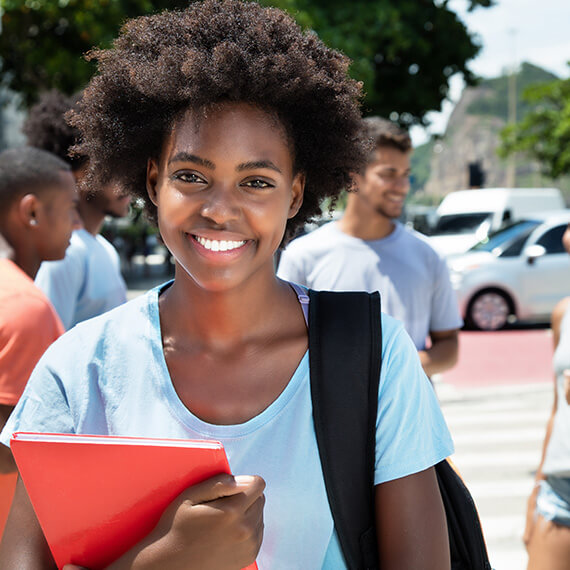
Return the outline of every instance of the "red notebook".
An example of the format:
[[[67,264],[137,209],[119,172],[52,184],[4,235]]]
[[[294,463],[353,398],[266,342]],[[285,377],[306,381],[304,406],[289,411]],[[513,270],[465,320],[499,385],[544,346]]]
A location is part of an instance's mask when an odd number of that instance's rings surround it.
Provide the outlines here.
[[[184,489],[217,474],[230,471],[224,448],[220,442],[208,440],[187,440],[18,432],[12,435],[11,448],[25,486],[58,568],[68,563],[78,564],[92,570],[103,569],[147,535],[155,526],[166,508]],[[247,570],[258,568],[254,562]]]

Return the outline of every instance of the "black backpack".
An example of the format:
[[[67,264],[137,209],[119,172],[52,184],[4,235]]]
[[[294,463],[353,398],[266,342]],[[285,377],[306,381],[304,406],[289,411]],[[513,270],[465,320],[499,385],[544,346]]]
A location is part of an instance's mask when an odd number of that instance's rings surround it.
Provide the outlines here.
[[[378,385],[381,362],[381,342],[380,299],[378,293],[340,293],[309,290],[309,347],[311,392],[316,435],[328,498],[345,561],[350,570],[378,569],[374,505],[374,464]],[[435,466],[436,473],[445,509],[448,527],[452,570],[491,570],[485,543],[476,507],[469,491],[450,464],[444,460]]]

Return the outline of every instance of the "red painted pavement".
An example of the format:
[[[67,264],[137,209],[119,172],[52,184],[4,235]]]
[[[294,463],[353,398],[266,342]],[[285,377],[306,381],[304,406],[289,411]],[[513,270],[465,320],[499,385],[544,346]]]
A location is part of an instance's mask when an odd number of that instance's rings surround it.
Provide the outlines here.
[[[457,386],[483,386],[513,384],[521,384],[553,381],[552,368],[553,342],[550,329],[510,330],[494,332],[461,331],[459,335],[459,355],[458,364],[452,369],[442,374],[442,381]]]

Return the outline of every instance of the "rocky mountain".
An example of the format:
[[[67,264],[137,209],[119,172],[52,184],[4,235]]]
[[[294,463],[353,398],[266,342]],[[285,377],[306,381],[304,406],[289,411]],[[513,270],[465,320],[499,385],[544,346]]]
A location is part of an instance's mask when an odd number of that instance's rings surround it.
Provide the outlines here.
[[[499,133],[509,120],[509,96],[516,93],[516,117],[520,118],[530,109],[521,96],[528,85],[555,80],[556,76],[529,63],[523,63],[514,78],[507,75],[482,81],[475,87],[466,88],[451,114],[444,136],[415,149],[413,166],[415,181],[416,199],[426,202],[437,203],[441,197],[451,191],[469,187],[469,164],[477,164],[483,172],[484,180],[482,186],[489,187],[513,186],[530,187],[557,186],[570,195],[570,179],[551,181],[541,176],[538,165],[521,156],[511,161],[500,159],[495,152],[499,142]]]

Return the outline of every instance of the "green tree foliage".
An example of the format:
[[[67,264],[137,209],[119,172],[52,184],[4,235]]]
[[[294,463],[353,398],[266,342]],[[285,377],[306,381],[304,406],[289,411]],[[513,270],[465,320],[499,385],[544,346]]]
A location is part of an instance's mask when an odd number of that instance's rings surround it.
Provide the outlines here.
[[[2,7],[2,29],[0,35],[0,51],[2,62],[2,84],[21,94],[23,103],[28,106],[35,102],[39,93],[52,87],[71,94],[83,87],[94,72],[94,64],[86,62],[82,56],[93,47],[109,45],[123,22],[127,18],[164,9],[186,6],[188,1],[164,0],[0,0]]]
[[[346,53],[353,61],[351,74],[363,82],[365,91],[364,113],[396,118],[404,125],[425,124],[425,113],[439,109],[448,92],[450,76],[461,73],[468,85],[476,80],[466,66],[481,49],[476,39],[448,6],[448,0],[295,0],[259,0],[262,4],[280,7],[290,12],[303,27],[314,30],[327,44]],[[168,8],[176,8],[187,4],[188,0],[4,0],[3,30],[0,39],[0,52],[3,58],[2,77],[12,89],[22,93],[26,106],[32,103],[40,91],[54,87],[70,93],[82,87],[93,72],[92,64],[83,61],[80,56],[92,47],[109,45],[125,18]],[[491,6],[495,0],[465,0],[469,9]]]
[[[565,174],[570,174],[570,79],[559,79],[548,83],[538,84],[527,88],[523,96],[527,103],[533,107],[517,124],[506,126],[501,133],[501,145],[499,149],[499,154],[504,157],[517,152],[522,152],[539,163],[544,174],[551,178],[556,179]]]

